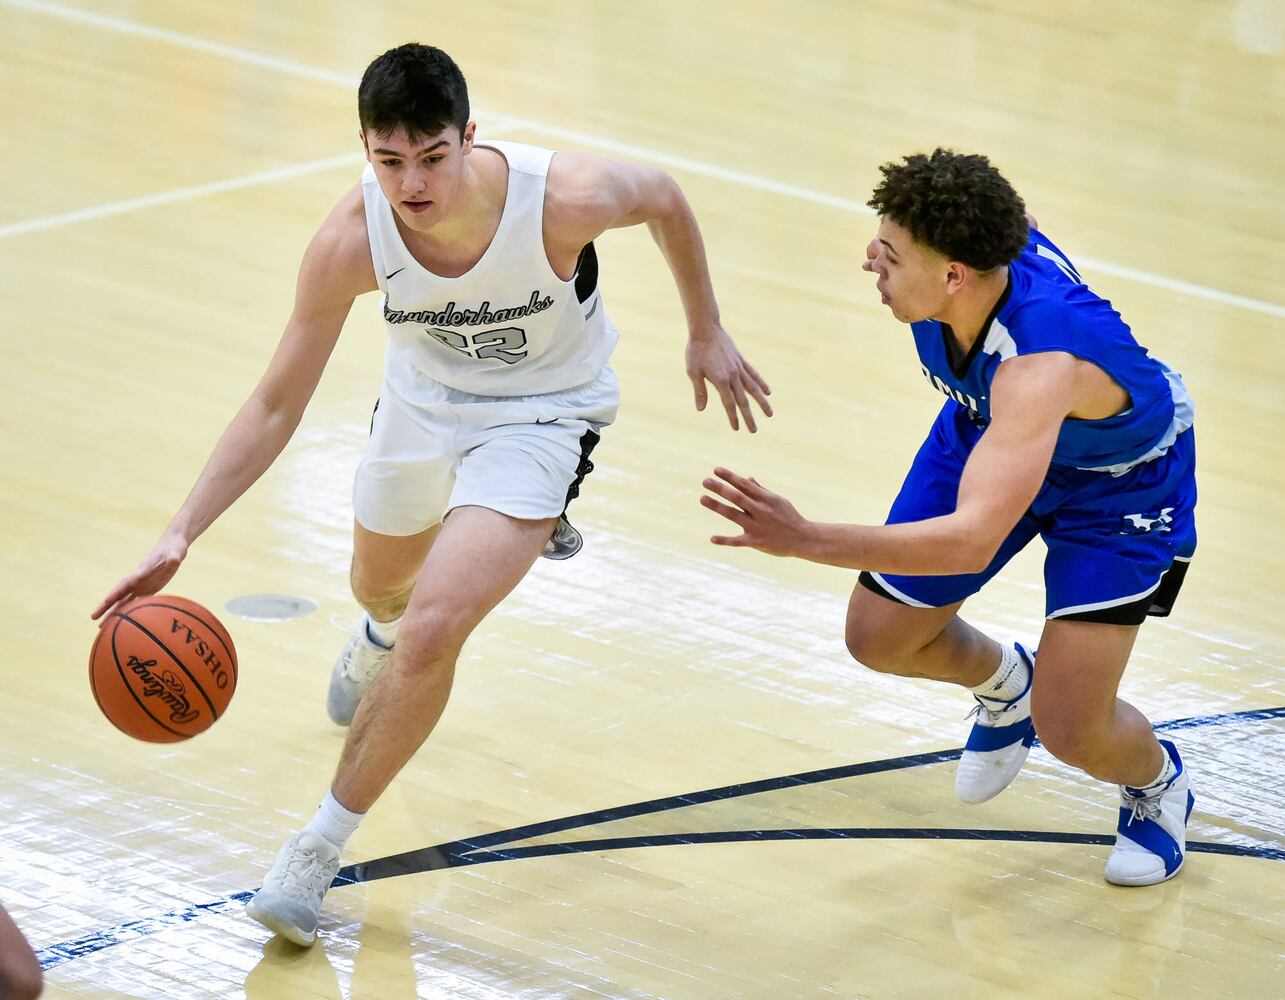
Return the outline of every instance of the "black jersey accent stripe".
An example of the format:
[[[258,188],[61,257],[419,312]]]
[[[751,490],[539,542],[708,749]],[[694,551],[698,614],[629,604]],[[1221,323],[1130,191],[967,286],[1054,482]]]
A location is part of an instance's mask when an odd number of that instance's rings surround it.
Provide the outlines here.
[[[581,304],[586,303],[598,288],[599,270],[598,261],[594,245],[591,241],[583,247],[577,262],[575,274],[573,278],[578,300]]]
[[[591,429],[585,431],[580,440],[581,450],[580,460],[577,466],[575,480],[569,485],[564,506],[564,515],[571,502],[579,496],[581,486],[586,476],[594,470],[594,463],[589,459],[592,452],[600,440],[600,435]]]

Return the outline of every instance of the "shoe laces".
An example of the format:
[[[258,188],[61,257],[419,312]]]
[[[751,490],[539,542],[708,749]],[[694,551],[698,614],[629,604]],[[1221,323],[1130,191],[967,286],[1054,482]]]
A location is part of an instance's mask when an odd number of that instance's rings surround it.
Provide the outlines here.
[[[1004,714],[1016,706],[1017,700],[1004,703],[999,709],[991,708],[980,696],[974,695],[975,705],[965,718],[966,721],[976,718],[981,725],[992,727],[996,726]]]
[[[1126,791],[1125,795],[1126,803],[1131,811],[1126,825],[1151,819],[1157,819],[1161,812],[1161,795],[1145,796],[1135,796]]]
[[[283,886],[289,890],[291,894],[306,899],[325,889],[333,876],[327,865],[316,852],[295,846],[286,860],[282,881]]]
[[[360,637],[354,636],[342,652],[343,661],[340,672],[344,678],[360,685],[367,683],[375,676],[390,650],[363,649],[363,644]]]

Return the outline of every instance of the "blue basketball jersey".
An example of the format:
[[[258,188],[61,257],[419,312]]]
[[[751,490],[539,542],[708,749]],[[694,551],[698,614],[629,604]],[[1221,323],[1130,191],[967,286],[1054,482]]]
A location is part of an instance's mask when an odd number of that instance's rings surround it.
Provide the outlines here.
[[[1192,426],[1194,409],[1181,377],[1142,348],[1116,310],[1087,287],[1068,258],[1042,234],[1032,228],[1027,246],[1009,268],[1009,284],[967,356],[961,358],[951,330],[939,321],[928,320],[911,324],[924,374],[935,387],[969,410],[975,422],[984,425],[990,421],[990,384],[1000,363],[1015,356],[1055,351],[1068,353],[1099,366],[1129,394],[1131,403],[1124,412],[1101,420],[1065,419],[1051,460],[1053,465],[1118,474],[1166,453],[1180,434]]]

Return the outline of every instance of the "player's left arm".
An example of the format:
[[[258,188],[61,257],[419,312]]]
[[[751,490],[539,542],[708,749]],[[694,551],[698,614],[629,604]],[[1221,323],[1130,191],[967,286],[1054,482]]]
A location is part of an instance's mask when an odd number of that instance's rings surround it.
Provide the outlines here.
[[[741,527],[742,535],[712,537],[716,544],[752,547],[773,555],[792,556],[835,566],[909,575],[947,575],[982,571],[991,562],[1005,538],[1030,506],[1044,481],[1063,420],[1074,409],[1075,359],[1068,355],[1048,353],[1010,359],[999,366],[991,386],[991,422],[967,461],[961,478],[956,509],[952,514],[911,523],[875,526],[816,523],[802,517],[788,500],[729,470],[719,468],[703,485],[718,498],[702,496],[701,503]]]
[[[663,170],[588,156],[558,153],[550,166],[546,221],[552,213],[554,224],[546,223],[546,238],[576,251],[608,229],[646,224],[662,253],[675,280],[687,320],[689,334],[686,355],[687,372],[693,384],[697,410],[703,410],[707,403],[706,380],[718,391],[732,428],[738,430],[741,417],[750,433],[757,430],[751,399],[755,400],[765,416],[772,416],[768,384],[742,355],[722,325],[699,227],[685,196],[673,178]]]

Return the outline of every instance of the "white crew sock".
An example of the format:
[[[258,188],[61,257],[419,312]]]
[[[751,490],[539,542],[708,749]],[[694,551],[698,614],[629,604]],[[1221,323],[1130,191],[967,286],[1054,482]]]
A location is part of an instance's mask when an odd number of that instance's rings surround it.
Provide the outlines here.
[[[377,622],[368,613],[365,617],[367,638],[373,643],[389,650],[394,646],[397,632],[402,620],[402,615],[389,622]]]
[[[364,818],[365,813],[355,813],[347,809],[336,800],[333,792],[329,791],[319,806],[311,821],[306,825],[306,829],[323,838],[341,851]]]
[[[973,693],[983,699],[999,702],[1009,702],[1019,697],[1026,688],[1030,675],[1030,668],[1013,645],[1001,645],[1001,653],[999,665],[992,676],[978,685],[970,688]]]
[[[1164,763],[1160,772],[1156,779],[1147,785],[1130,789],[1134,791],[1140,793],[1142,797],[1151,797],[1163,793],[1169,782],[1177,775],[1177,769],[1169,752],[1162,746],[1162,752],[1164,756]]]

